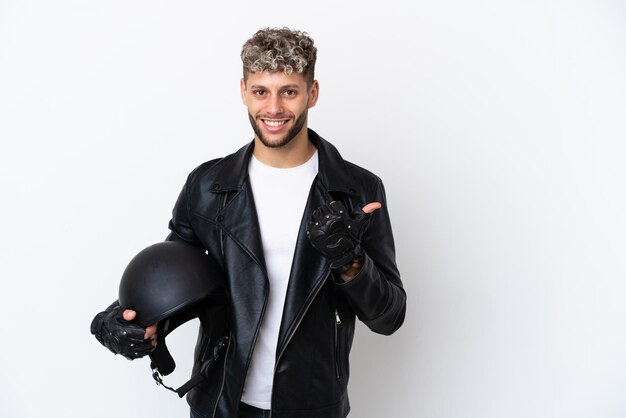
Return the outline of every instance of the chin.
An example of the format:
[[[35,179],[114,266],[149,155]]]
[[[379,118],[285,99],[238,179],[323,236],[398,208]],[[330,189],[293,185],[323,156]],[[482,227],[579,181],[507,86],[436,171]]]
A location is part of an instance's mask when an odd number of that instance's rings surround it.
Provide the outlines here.
[[[290,143],[295,136],[282,135],[282,137],[274,138],[269,137],[269,139],[267,135],[257,135],[259,139],[266,147],[273,148],[278,148],[283,147]]]

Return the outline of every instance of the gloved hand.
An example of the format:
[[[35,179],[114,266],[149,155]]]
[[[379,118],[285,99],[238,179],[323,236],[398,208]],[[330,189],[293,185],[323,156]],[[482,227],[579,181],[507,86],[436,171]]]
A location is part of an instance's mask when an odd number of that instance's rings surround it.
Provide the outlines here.
[[[144,339],[146,329],[128,321],[124,320],[123,315],[124,310],[117,301],[104,311],[97,314],[94,318],[91,324],[91,332],[99,342],[115,354],[120,354],[130,360],[142,357],[149,354],[154,348],[150,339]]]
[[[349,269],[355,261],[361,261],[363,257],[363,252],[360,246],[362,236],[368,226],[371,219],[371,212],[367,213],[360,209],[348,214],[342,202],[334,201],[329,204],[319,207],[312,213],[310,222],[307,227],[307,235],[313,247],[331,261],[331,268],[337,274],[343,273]]]

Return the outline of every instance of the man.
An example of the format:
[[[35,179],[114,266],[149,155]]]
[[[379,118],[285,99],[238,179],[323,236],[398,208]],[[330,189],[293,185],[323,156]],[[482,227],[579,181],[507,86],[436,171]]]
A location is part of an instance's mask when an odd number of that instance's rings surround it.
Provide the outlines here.
[[[241,56],[243,63],[241,95],[255,134],[254,141],[231,155],[202,164],[190,174],[174,207],[168,240],[181,240],[203,248],[222,265],[227,277],[230,302],[223,310],[228,319],[229,344],[221,363],[214,368],[209,379],[192,390],[187,397],[192,417],[344,418],[349,412],[347,385],[349,374],[348,358],[357,317],[375,332],[388,335],[400,327],[404,319],[406,298],[395,262],[395,250],[382,182],[375,175],[342,159],[336,149],[308,127],[308,109],[316,105],[320,84],[313,78],[317,49],[308,34],[283,28],[260,30],[244,44]],[[102,315],[94,320],[92,332],[114,352],[129,353],[123,341],[107,345],[105,329],[107,325]],[[195,355],[197,367],[212,341],[219,336],[201,328]],[[145,330],[143,347],[134,348],[143,356],[156,344],[155,325]],[[132,320],[136,313],[125,309],[123,319]],[[107,312],[121,312],[121,307],[112,305]]]

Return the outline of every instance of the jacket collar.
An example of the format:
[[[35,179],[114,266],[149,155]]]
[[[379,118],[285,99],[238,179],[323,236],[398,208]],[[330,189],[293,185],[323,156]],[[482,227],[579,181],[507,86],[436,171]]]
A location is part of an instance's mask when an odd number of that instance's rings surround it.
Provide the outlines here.
[[[316,147],[318,151],[319,164],[318,179],[324,185],[328,192],[340,192],[352,195],[358,196],[357,188],[345,162],[335,147],[312,130],[308,129],[308,138]],[[214,192],[224,192],[234,190],[240,190],[244,185],[248,176],[248,164],[254,148],[254,141],[252,141],[234,153],[224,158],[220,164],[221,168],[217,174],[215,182],[210,189]]]

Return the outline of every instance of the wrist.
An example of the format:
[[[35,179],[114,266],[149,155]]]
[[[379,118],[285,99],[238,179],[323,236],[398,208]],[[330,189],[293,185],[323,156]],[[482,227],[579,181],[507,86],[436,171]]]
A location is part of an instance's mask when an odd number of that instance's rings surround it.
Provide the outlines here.
[[[353,279],[360,271],[362,267],[362,263],[358,261],[356,261],[352,263],[352,265],[346,271],[340,274],[341,279],[345,282],[347,282]]]

